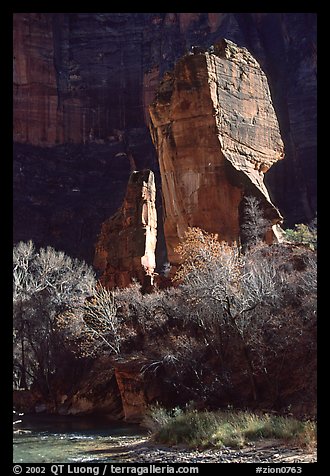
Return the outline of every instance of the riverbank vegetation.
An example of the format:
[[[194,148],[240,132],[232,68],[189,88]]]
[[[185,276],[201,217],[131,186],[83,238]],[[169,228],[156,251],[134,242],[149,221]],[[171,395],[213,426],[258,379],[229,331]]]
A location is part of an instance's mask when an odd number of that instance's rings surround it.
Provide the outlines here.
[[[246,411],[200,411],[189,409],[184,411],[179,408],[168,410],[157,405],[149,408],[143,423],[151,432],[152,439],[156,442],[169,445],[176,445],[183,444],[189,447],[214,447],[219,448],[224,447],[241,448],[252,442],[267,439],[273,439],[308,449],[315,447],[316,441],[316,423],[311,421],[302,421],[289,417],[275,415],[267,413],[259,414]]]

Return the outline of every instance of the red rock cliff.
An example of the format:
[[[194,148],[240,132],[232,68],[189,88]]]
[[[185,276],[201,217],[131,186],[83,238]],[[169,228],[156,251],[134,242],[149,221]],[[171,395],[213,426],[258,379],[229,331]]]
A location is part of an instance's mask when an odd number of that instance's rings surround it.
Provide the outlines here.
[[[13,20],[13,29],[14,33],[13,44],[13,61],[14,65],[13,76],[13,94],[14,128],[13,133],[15,141],[46,145],[64,142],[63,119],[63,111],[59,108],[56,71],[54,67],[54,40],[51,15],[39,13],[29,13],[27,14],[15,14]]]
[[[177,64],[173,74],[168,73],[161,84],[154,103],[150,107],[152,137],[157,150],[160,165],[164,203],[164,229],[169,259],[174,264],[180,259],[173,250],[188,227],[197,226],[207,231],[219,234],[219,238],[231,242],[239,240],[240,232],[239,208],[244,195],[253,193],[263,200],[267,215],[276,223],[281,221],[281,216],[271,201],[263,180],[264,173],[277,161],[284,157],[284,148],[266,77],[257,62],[245,48],[240,48],[230,41],[224,40],[214,47],[214,53],[201,53],[186,55]]]
[[[41,246],[50,245],[91,262],[96,231],[100,223],[117,210],[116,191],[122,200],[127,182],[127,158],[131,150],[138,170],[145,168],[155,170],[155,155],[147,129],[148,108],[164,72],[172,70],[176,61],[194,45],[209,46],[224,37],[248,48],[266,73],[285,145],[286,159],[270,169],[266,179],[271,195],[285,217],[287,226],[314,219],[316,207],[316,33],[317,29],[316,14],[310,13],[15,13],[13,25],[14,67],[13,109],[14,147],[14,208],[15,212],[14,241],[33,239]],[[95,188],[100,205],[92,195],[91,208],[86,206],[86,198],[78,199],[79,192],[73,192],[75,204],[69,202],[60,189],[70,170],[72,181],[82,189],[91,183],[90,172],[85,170],[85,163],[89,163],[95,177],[101,175]],[[59,189],[54,194],[47,184],[52,160],[56,155],[56,165],[50,181],[57,181]],[[107,163],[107,180],[97,161],[101,155]],[[56,226],[51,225],[51,241],[48,227],[49,215]],[[79,147],[79,153],[72,153],[72,146]],[[118,156],[119,151],[128,155]],[[107,146],[113,148],[106,153]]]
[[[125,198],[122,206],[115,215],[103,223],[101,231],[96,247],[94,265],[102,274],[100,281],[109,288],[120,287],[126,287],[132,282],[132,278],[138,279],[141,283],[146,282],[145,276],[149,276],[151,284],[156,265],[155,260],[155,252],[157,236],[157,217],[155,205],[155,196],[156,192],[153,172],[149,170],[133,172],[130,177]]]

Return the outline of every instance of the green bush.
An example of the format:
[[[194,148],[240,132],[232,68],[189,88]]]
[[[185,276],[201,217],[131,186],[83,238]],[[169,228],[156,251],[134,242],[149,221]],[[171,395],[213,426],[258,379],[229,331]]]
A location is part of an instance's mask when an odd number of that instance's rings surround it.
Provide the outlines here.
[[[310,228],[304,224],[296,224],[294,229],[285,229],[285,237],[288,241],[308,245],[311,249],[315,250],[317,246],[317,232],[315,228]]]

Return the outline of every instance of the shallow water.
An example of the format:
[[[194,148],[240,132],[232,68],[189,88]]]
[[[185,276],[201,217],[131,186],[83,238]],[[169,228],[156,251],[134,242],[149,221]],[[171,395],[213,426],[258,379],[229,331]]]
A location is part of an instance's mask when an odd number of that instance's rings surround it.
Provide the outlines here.
[[[120,424],[107,421],[104,417],[73,417],[43,416],[37,415],[35,416],[24,416],[19,428],[31,431],[31,433],[19,434],[14,434],[13,449],[13,463],[58,463],[81,462],[109,462],[114,461],[111,457],[111,448],[121,443],[133,442],[136,437],[146,435],[138,425]]]

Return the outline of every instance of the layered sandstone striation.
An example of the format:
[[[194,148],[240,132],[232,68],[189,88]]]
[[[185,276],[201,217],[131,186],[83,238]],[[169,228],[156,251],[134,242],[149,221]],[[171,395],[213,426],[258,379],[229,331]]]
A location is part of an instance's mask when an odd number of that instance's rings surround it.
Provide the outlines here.
[[[136,169],[149,168],[156,171],[156,158],[147,127],[148,108],[164,72],[172,70],[176,61],[194,45],[210,46],[225,37],[249,49],[267,75],[285,146],[286,159],[270,169],[266,176],[267,186],[285,218],[285,225],[291,227],[296,223],[307,223],[314,218],[316,207],[316,73],[317,67],[316,14],[309,13],[14,13],[13,20],[13,137],[15,142],[14,155],[14,241],[33,239],[40,247],[50,245],[92,263],[95,237],[101,223],[118,209],[126,190],[128,172],[127,159],[133,154]],[[68,168],[70,176],[81,191],[63,195],[59,175],[67,182]],[[83,191],[93,188],[90,203],[86,208]],[[55,176],[48,177],[56,155]],[[48,179],[57,184],[55,194],[53,184],[47,187]],[[100,166],[100,158],[107,163]]]
[[[164,199],[164,230],[169,260],[173,263],[180,261],[174,250],[187,228],[197,226],[209,232],[217,233],[220,239],[230,242],[238,241],[240,236],[240,209],[244,196],[253,194],[262,200],[265,215],[274,225],[282,221],[281,215],[271,200],[263,180],[264,174],[273,164],[284,157],[284,148],[266,77],[258,63],[245,48],[240,48],[229,40],[221,40],[212,51],[185,55],[176,65],[173,73],[166,73],[157,93],[155,101],[150,105],[151,133],[158,155],[162,181],[162,191]]]
[[[94,265],[101,273],[100,281],[109,288],[120,287],[126,287],[131,283],[133,278],[137,279],[145,285],[152,283],[155,267],[155,253],[157,237],[157,216],[155,204],[156,189],[153,171],[148,170],[131,172],[124,201],[117,213],[103,223],[95,252]]]
[[[42,145],[48,145],[63,142],[64,137],[63,122],[63,110],[59,106],[57,75],[54,65],[54,36],[52,15],[40,13],[22,13],[13,15],[13,109],[14,113],[13,134],[14,141]]]

